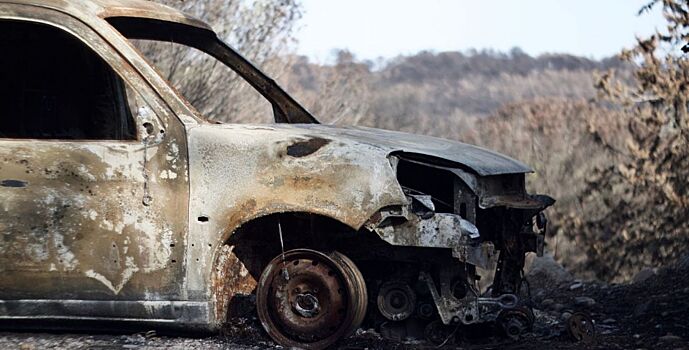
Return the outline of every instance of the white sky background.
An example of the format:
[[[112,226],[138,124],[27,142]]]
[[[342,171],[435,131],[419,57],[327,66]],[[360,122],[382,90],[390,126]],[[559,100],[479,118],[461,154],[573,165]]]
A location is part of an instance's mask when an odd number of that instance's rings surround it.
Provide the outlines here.
[[[475,49],[493,49],[505,52],[516,46],[532,56],[547,53],[566,53],[600,59],[618,53],[621,48],[633,45],[635,35],[646,35],[665,25],[658,5],[653,13],[637,16],[637,12],[649,0],[405,0],[302,0],[304,11],[300,29],[296,35],[298,42],[297,53],[307,56],[316,62],[325,63],[332,61],[334,49],[349,49],[359,59],[389,58],[429,50],[437,52]]]

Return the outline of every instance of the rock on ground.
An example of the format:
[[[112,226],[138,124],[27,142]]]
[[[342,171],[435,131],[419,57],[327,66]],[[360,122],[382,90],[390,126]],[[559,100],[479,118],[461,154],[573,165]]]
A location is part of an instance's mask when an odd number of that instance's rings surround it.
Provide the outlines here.
[[[538,257],[534,255],[529,255],[529,265],[527,269],[527,278],[531,281],[539,282],[539,284],[551,286],[557,286],[573,280],[573,277],[564,267],[554,260],[553,256],[549,254],[545,254],[544,256]]]

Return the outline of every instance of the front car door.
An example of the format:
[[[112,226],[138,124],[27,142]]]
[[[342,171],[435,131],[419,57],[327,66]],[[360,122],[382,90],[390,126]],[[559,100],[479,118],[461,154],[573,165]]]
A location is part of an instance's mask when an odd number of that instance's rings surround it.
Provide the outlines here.
[[[24,5],[0,4],[0,151],[0,319],[67,317],[169,319],[177,317],[172,302],[186,299],[184,288],[184,255],[188,225],[188,182],[186,138],[178,120],[169,113],[136,73],[110,45],[83,23],[56,11]]]

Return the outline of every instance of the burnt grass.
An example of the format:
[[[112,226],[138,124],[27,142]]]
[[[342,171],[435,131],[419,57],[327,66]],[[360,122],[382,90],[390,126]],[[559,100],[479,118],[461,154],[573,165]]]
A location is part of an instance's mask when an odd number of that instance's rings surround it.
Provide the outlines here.
[[[655,274],[642,281],[629,284],[582,283],[573,282],[565,283],[552,290],[537,281],[532,281],[532,290],[536,290],[534,297],[534,308],[543,315],[536,320],[536,332],[523,342],[518,342],[502,348],[519,349],[545,348],[568,349],[586,348],[595,349],[689,349],[689,255],[679,263],[671,267],[661,269]],[[596,326],[596,338],[589,344],[575,343],[565,334],[549,337],[546,332],[539,333],[538,327],[548,327],[542,323],[547,316],[557,317],[560,324],[550,330],[562,326],[562,314],[571,310],[584,311],[591,316]]]
[[[533,277],[529,279],[532,306],[536,317],[533,332],[513,341],[496,335],[488,329],[484,333],[472,331],[471,339],[459,330],[442,348],[447,349],[689,349],[689,255],[678,263],[670,267],[662,268],[642,281],[626,284],[606,284],[598,282],[567,281],[555,284],[549,279]],[[209,349],[274,349],[277,345],[270,341],[252,312],[252,307],[248,306],[225,328],[221,334],[209,337],[184,337],[171,334],[160,335],[153,332],[146,332],[124,335],[44,333],[0,333],[0,348],[32,350],[37,349]],[[437,345],[421,341],[397,342],[383,339],[376,331],[359,331],[356,335],[339,343],[335,348],[342,349],[435,349]],[[580,342],[573,340],[566,330],[564,319],[574,311],[585,312],[594,320],[596,335],[592,341]]]

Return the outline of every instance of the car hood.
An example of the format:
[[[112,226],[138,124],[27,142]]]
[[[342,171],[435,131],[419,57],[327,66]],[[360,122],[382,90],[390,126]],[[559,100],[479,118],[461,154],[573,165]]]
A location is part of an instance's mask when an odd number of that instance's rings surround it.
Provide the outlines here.
[[[326,139],[331,142],[344,141],[357,142],[380,150],[388,154],[399,153],[406,157],[437,164],[466,168],[482,176],[523,173],[533,172],[530,167],[519,161],[499,153],[476,146],[435,137],[364,127],[338,127],[319,124],[273,124],[271,125],[246,125],[245,128],[268,128],[278,131],[283,131],[289,135],[299,134],[305,137],[314,137]],[[239,125],[222,124],[210,126],[231,129],[242,128]]]

